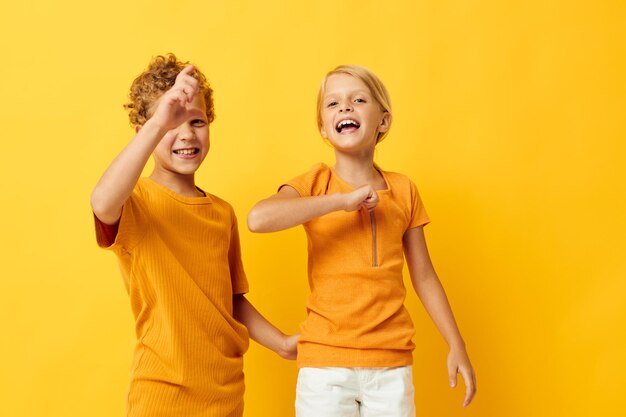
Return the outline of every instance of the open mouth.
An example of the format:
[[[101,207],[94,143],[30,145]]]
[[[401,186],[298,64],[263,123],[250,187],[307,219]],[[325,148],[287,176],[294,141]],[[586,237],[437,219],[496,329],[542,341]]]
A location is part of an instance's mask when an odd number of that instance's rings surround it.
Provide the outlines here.
[[[348,133],[356,131],[360,126],[360,124],[354,120],[350,119],[346,119],[339,122],[336,126],[336,131],[339,133],[345,132]]]
[[[183,149],[179,149],[173,150],[173,153],[179,155],[194,155],[200,152],[199,148],[185,148]]]

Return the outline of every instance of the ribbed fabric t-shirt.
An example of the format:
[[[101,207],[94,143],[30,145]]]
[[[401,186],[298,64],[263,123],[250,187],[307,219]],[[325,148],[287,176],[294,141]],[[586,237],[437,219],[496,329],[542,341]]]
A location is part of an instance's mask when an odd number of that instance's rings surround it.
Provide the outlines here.
[[[303,225],[308,238],[308,276],[311,293],[307,301],[307,318],[301,326],[297,360],[299,367],[387,367],[410,365],[412,361],[414,326],[404,304],[406,293],[402,273],[404,263],[403,236],[408,229],[425,225],[429,220],[415,185],[409,178],[401,174],[379,170],[388,186],[386,190],[377,191],[380,201],[373,211],[362,210],[350,212],[336,211],[309,221]],[[351,192],[353,188],[342,180],[333,169],[320,163],[304,174],[284,184],[293,187],[302,197]]]
[[[242,357],[248,346],[248,330],[233,318],[232,294],[248,292],[248,284],[242,265],[236,217],[230,204],[213,195],[192,198],[179,195],[148,178],[141,178],[124,206],[117,228],[103,224],[96,217],[96,232],[98,244],[113,251],[117,256],[135,320],[137,342],[133,361],[126,415],[134,417],[241,417],[243,412],[244,377]]]

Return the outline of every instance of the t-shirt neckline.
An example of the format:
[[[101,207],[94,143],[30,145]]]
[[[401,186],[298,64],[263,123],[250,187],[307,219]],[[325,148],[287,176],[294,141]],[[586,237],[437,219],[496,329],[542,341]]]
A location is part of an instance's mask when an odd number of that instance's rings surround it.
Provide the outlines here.
[[[205,196],[191,197],[184,196],[177,193],[168,188],[149,177],[143,177],[146,183],[151,185],[154,188],[166,194],[172,198],[183,203],[193,205],[210,204],[213,202],[209,193],[196,186],[196,189],[205,194]]]
[[[334,167],[331,167],[325,164],[321,164],[330,170],[334,178],[341,184],[345,187],[354,192],[355,188],[342,179],[339,175],[335,170]],[[381,174],[386,184],[387,188],[382,190],[376,190],[376,193],[389,193],[391,189],[390,181],[388,179],[386,174],[384,170],[383,170],[374,163],[374,168]]]

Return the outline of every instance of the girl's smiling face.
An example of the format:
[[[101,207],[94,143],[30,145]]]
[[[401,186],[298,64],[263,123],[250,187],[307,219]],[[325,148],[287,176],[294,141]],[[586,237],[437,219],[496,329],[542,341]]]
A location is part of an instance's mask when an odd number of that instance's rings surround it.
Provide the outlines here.
[[[374,149],[379,133],[387,131],[389,127],[389,113],[383,110],[371,93],[366,84],[359,79],[348,74],[338,73],[331,75],[326,79],[324,93],[321,105],[321,113],[322,125],[320,131],[322,137],[329,140],[336,150],[346,152],[360,151]]]

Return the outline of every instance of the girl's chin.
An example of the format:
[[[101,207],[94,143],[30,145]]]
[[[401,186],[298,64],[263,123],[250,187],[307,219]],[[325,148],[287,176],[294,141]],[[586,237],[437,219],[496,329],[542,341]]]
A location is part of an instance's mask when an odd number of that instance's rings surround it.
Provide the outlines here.
[[[375,148],[375,144],[376,144],[374,140],[369,141],[369,143],[366,143],[360,139],[356,138],[341,138],[337,139],[333,138],[334,139],[329,139],[330,144],[337,150],[348,151],[361,151]]]

